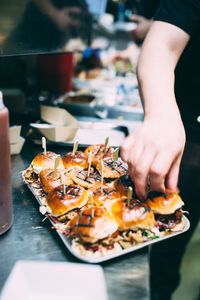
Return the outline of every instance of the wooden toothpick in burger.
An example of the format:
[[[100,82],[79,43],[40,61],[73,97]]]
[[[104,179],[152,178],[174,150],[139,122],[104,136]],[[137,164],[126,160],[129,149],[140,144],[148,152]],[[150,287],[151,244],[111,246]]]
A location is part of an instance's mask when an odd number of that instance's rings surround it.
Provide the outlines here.
[[[103,193],[103,189],[104,177],[104,167],[103,160],[101,160],[101,193]]]
[[[130,207],[131,199],[132,199],[133,191],[132,187],[128,187],[127,195],[128,207]]]
[[[106,153],[106,150],[109,142],[109,138],[108,136],[105,140],[104,147],[104,153]]]
[[[118,161],[119,155],[119,148],[116,148],[113,153],[113,165],[114,167],[117,161]]]
[[[55,157],[54,166],[54,170],[58,170],[57,169],[60,163],[60,158],[61,160],[60,155],[57,155],[56,159]]]
[[[63,193],[65,196],[66,191],[65,178],[65,177],[64,173],[61,173],[61,182],[63,186]]]
[[[46,147],[46,138],[44,137],[42,137],[42,147],[44,151],[44,152],[45,157],[47,152]]]
[[[91,208],[91,218],[94,218],[94,208],[93,197],[92,193],[89,193],[89,196]]]
[[[88,162],[89,164],[88,168],[87,177],[91,176],[90,175],[92,160],[92,151],[90,151],[88,157]]]
[[[78,150],[78,146],[79,142],[77,141],[74,143],[73,150],[72,154],[75,155],[77,150]]]

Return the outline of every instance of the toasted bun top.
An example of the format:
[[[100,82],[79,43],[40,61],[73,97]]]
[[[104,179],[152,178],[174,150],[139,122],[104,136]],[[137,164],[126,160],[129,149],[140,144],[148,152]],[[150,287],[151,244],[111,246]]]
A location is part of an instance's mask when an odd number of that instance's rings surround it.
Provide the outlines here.
[[[62,159],[65,169],[71,169],[75,167],[82,169],[84,169],[88,167],[88,161],[87,157],[84,153],[80,151],[76,151],[74,155],[72,152],[67,153]]]
[[[93,243],[108,236],[113,234],[117,229],[117,225],[115,221],[110,216],[105,208],[95,207],[91,208],[86,208],[78,214],[68,223],[69,227],[73,229],[75,233],[79,235],[82,240],[89,243]]]
[[[111,146],[106,146],[106,148],[104,144],[95,144],[97,145],[88,146],[90,147],[86,148],[85,152],[84,152],[87,157],[88,157],[90,152],[92,153],[92,164],[96,166],[99,161],[105,158],[113,158],[113,156],[114,148],[110,147]]]
[[[81,170],[74,168],[70,173],[70,175],[73,181],[77,184],[85,188],[91,188],[100,186],[101,182],[101,177],[99,173],[95,170],[92,167],[90,173],[88,177],[88,170]]]
[[[114,182],[114,188],[115,186],[116,190],[120,192],[121,196],[126,196],[127,198],[128,187],[132,187],[133,191],[134,198],[135,196],[136,198],[135,188],[133,183],[129,175],[124,175],[120,177]]]
[[[151,209],[147,206],[148,205],[139,201],[140,200],[132,199],[129,204],[127,200],[128,199],[122,199],[115,201],[108,209],[110,213],[117,223],[119,228],[119,230],[138,229],[138,228],[149,229],[153,227],[155,223],[153,211],[152,213]]]
[[[120,198],[121,198],[120,193],[113,188],[112,187],[104,186],[102,190],[101,187],[95,188],[90,190],[92,193],[93,197],[94,205],[98,206],[102,206],[108,201],[114,201]]]
[[[41,171],[39,175],[41,185],[43,189],[46,193],[49,193],[57,187],[61,185],[63,180],[65,185],[69,185],[73,184],[73,182],[71,178],[65,170],[64,170],[45,169]]]
[[[55,159],[56,159],[58,155],[57,154],[53,152],[48,151],[47,150],[46,155],[43,153],[39,153],[33,160],[31,164],[32,167],[35,173],[39,173],[44,169],[48,169],[46,168],[53,169],[55,164]],[[58,168],[59,169],[64,169],[64,167],[61,159]]]
[[[80,208],[87,204],[88,198],[88,192],[82,188],[74,185],[66,186],[65,189],[65,194],[63,185],[61,185],[47,195],[46,200],[46,204],[48,208],[48,209],[53,216],[60,216],[76,208]]]
[[[154,212],[154,213],[167,215],[168,214],[173,214],[176,210],[181,208],[184,204],[184,203],[181,198],[177,193],[171,193],[161,194],[163,193],[150,192],[147,201],[147,203],[149,206]]]
[[[106,178],[119,178],[119,177],[128,173],[128,168],[127,164],[122,161],[120,157],[115,163],[113,160],[113,158],[106,158],[104,159],[103,160],[103,176]],[[99,162],[96,167],[99,172],[101,173],[101,162]]]

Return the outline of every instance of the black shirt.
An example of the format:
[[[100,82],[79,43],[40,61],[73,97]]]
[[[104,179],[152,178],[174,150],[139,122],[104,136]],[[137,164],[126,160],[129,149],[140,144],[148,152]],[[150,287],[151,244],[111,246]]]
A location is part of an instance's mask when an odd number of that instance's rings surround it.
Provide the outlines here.
[[[186,129],[186,133],[191,140],[200,141],[200,125],[197,121],[197,118],[200,114],[200,0],[163,0],[160,5],[156,13],[155,20],[163,21],[174,25],[180,28],[189,34],[191,38],[178,63],[175,76],[175,89],[176,97]]]

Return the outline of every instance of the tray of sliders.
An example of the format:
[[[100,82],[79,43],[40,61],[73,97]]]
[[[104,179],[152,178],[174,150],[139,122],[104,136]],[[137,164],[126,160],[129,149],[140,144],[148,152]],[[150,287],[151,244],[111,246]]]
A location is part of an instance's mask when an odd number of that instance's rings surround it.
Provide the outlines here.
[[[190,225],[189,220],[184,216],[182,208],[184,204],[180,196],[176,193],[163,194],[155,192],[149,192],[146,200],[140,200],[135,193],[133,183],[128,174],[128,167],[119,156],[119,148],[115,149],[108,145],[108,137],[104,144],[92,145],[86,148],[84,152],[78,150],[78,143],[74,144],[73,151],[67,153],[62,157],[56,153],[47,151],[45,138],[42,138],[43,151],[34,158],[28,168],[22,172],[23,181],[28,186],[40,205],[40,212],[48,218],[69,251],[80,260],[91,263],[99,263],[134,251],[151,244],[156,243],[180,234],[188,230]]]

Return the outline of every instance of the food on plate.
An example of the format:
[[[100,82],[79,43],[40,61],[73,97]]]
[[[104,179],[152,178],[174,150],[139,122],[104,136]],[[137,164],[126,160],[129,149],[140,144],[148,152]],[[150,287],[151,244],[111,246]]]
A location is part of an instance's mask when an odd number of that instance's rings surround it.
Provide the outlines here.
[[[108,210],[113,218],[117,223],[118,225],[118,229],[121,231],[126,230],[149,229],[153,228],[155,224],[155,221],[153,212],[147,204],[137,199],[131,199],[129,202],[127,198],[123,199],[120,199],[108,206]]]
[[[61,185],[51,192],[46,196],[46,203],[47,209],[48,211],[51,215],[56,217],[61,216],[74,209],[83,207],[83,206],[87,204],[88,200],[88,192],[84,189],[81,187],[74,185],[65,186]]]
[[[110,157],[106,158],[105,158],[102,160],[103,164],[103,174],[104,178],[118,178],[126,174],[128,174],[128,167],[126,163],[121,160],[121,158],[120,158],[116,161],[113,160],[113,158],[108,158]],[[101,162],[99,162],[96,167],[99,172],[101,173]]]
[[[88,167],[88,161],[87,157],[84,153],[80,151],[78,151],[74,152],[76,153],[70,152],[64,155],[62,159],[64,167],[66,170],[70,170],[74,168],[83,169],[84,169]]]
[[[89,156],[89,153],[92,153],[92,163],[95,167],[99,162],[99,161],[105,158],[113,158],[113,156],[114,148],[111,147],[107,145],[107,146],[104,144],[97,144],[95,145],[89,146],[84,152],[87,157]]]
[[[59,233],[64,234],[66,239],[74,253],[78,253],[82,257],[101,257],[118,252],[131,247],[135,245],[170,235],[174,231],[183,231],[187,225],[183,216],[182,207],[184,204],[180,196],[176,193],[169,193],[164,194],[155,192],[149,192],[147,198],[142,200],[138,199],[135,191],[134,184],[128,174],[128,168],[127,164],[123,162],[119,156],[119,150],[108,146],[108,138],[106,138],[105,143],[91,146],[86,149],[85,152],[77,151],[78,145],[78,141],[74,145],[73,151],[65,155],[62,159],[54,152],[46,151],[45,142],[43,146],[44,152],[37,155],[33,160],[31,164],[23,173],[23,179],[37,198],[41,206],[40,211],[48,216],[54,227]]]
[[[88,172],[87,168],[86,170],[73,169],[70,173],[70,175],[73,181],[77,184],[85,188],[90,188],[97,187],[101,185],[101,177],[99,173],[93,168],[91,168],[89,175],[88,177]]]
[[[103,186],[103,188],[100,187],[89,190],[92,192],[94,205],[99,206],[104,206],[107,201],[114,201],[121,198],[121,196],[120,194],[115,188],[107,186]]]
[[[38,174],[44,169],[53,169],[55,164],[55,161],[58,156],[56,153],[49,151],[45,152],[47,153],[43,153],[43,152],[36,155],[36,156],[31,163],[31,166],[34,172]],[[64,167],[62,161],[60,160],[59,164],[57,168],[57,169],[61,170],[65,168]]]
[[[159,229],[164,230],[178,231],[183,229],[184,225],[183,218],[183,214],[181,209],[184,204],[184,203],[181,198],[177,193],[168,193],[164,194],[156,192],[150,192],[148,196],[147,203],[151,209],[152,209],[155,215],[156,224]]]
[[[63,170],[47,169],[45,169],[40,172],[39,177],[41,185],[44,191],[44,192],[49,193],[59,186],[63,184],[68,185],[72,185],[73,183],[73,182],[67,171]]]
[[[96,207],[92,207],[90,208],[86,208],[80,212],[68,223],[68,227],[72,229],[82,240],[88,243],[94,243],[99,240],[103,239],[113,234],[117,229],[117,224],[109,214],[107,210],[104,208]]]

